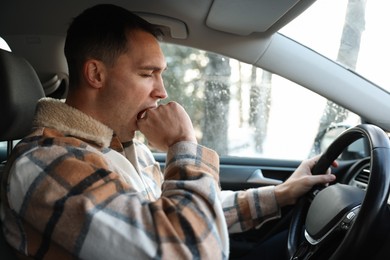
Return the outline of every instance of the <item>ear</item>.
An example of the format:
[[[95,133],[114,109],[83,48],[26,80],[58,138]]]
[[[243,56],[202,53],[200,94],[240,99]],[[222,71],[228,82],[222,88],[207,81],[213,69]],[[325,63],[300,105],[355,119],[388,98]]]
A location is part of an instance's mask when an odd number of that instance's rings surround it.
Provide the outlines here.
[[[83,69],[84,73],[84,77],[87,83],[92,87],[97,88],[101,88],[104,84],[104,82],[106,74],[106,68],[104,63],[98,60],[92,59],[85,61]]]

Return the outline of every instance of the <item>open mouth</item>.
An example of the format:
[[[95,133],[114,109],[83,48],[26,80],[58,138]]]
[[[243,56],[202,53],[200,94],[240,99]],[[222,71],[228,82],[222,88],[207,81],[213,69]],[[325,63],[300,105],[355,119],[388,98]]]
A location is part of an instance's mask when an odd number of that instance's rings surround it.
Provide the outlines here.
[[[147,109],[145,109],[143,110],[137,114],[137,120],[144,118],[146,114]]]
[[[152,105],[144,109],[137,114],[137,120],[145,118],[146,116],[147,111],[152,109],[156,109],[157,107],[157,105]]]

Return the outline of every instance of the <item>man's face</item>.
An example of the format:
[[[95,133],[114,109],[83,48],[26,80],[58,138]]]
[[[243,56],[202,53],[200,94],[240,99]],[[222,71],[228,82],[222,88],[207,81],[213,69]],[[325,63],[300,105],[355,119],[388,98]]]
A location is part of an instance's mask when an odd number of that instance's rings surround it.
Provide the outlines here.
[[[107,77],[105,86],[102,90],[101,96],[107,105],[106,124],[114,130],[122,142],[128,141],[132,139],[137,128],[136,120],[145,110],[156,108],[159,100],[168,97],[163,84],[162,73],[166,68],[166,64],[164,56],[158,42],[153,35],[142,31],[135,31],[126,35],[130,40],[128,44],[128,51],[120,56],[112,67],[107,67]]]

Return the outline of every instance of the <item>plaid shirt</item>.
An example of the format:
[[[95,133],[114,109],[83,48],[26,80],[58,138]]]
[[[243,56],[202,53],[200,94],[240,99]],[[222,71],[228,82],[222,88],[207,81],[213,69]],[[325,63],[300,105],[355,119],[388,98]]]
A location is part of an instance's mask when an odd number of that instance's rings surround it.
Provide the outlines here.
[[[228,232],[238,232],[255,227],[267,220],[279,216],[280,212],[274,197],[273,187],[256,189],[238,192],[219,191],[219,159],[215,152],[202,146],[187,142],[180,142],[170,148],[167,154],[166,166],[163,174],[149,149],[138,141],[122,144],[109,128],[77,110],[70,107],[60,101],[44,99],[38,103],[34,131],[17,145],[8,161],[6,171],[2,181],[2,203],[1,212],[4,233],[8,242],[22,254],[40,258],[125,259],[129,258],[144,259],[156,258],[169,259],[228,259]]]

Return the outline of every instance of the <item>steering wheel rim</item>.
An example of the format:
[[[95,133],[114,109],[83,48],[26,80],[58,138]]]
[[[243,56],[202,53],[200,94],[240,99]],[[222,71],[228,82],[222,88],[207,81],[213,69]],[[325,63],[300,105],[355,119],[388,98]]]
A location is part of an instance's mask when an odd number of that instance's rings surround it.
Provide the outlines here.
[[[344,237],[342,241],[332,254],[330,259],[346,259],[346,257],[355,257],[360,259],[362,255],[369,254],[365,249],[368,247],[366,241],[373,239],[378,239],[377,236],[384,235],[378,229],[380,223],[387,213],[386,209],[389,196],[390,184],[390,146],[389,137],[378,126],[367,124],[362,124],[346,130],[334,141],[322,155],[315,166],[312,170],[313,174],[320,174],[325,173],[332,163],[348,145],[361,138],[366,137],[370,146],[370,176],[367,187],[365,196],[358,214],[353,224]],[[307,197],[303,197],[299,201],[294,209],[288,237],[287,247],[289,256],[291,260],[298,248],[299,239],[301,236],[304,220],[310,203]],[[381,231],[385,234],[385,229]]]

